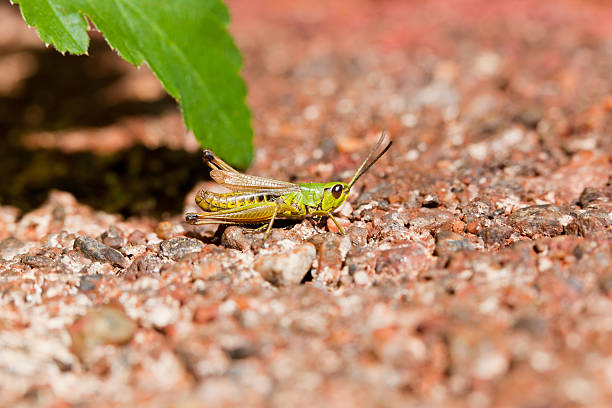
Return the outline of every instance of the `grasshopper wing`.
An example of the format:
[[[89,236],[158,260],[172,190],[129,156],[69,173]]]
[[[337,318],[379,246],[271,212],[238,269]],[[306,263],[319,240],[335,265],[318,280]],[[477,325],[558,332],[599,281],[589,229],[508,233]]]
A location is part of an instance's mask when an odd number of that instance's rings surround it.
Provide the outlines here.
[[[298,191],[301,189],[298,185],[291,183],[263,177],[254,176],[238,173],[231,173],[218,170],[211,170],[211,176],[216,182],[233,191],[244,192],[265,192],[281,194],[288,192]]]
[[[300,187],[296,184],[264,177],[255,176],[243,174],[237,171],[220,159],[209,150],[205,150],[203,154],[204,161],[212,168],[210,175],[216,182],[233,191],[244,192],[265,192],[281,194],[288,192],[299,191]]]

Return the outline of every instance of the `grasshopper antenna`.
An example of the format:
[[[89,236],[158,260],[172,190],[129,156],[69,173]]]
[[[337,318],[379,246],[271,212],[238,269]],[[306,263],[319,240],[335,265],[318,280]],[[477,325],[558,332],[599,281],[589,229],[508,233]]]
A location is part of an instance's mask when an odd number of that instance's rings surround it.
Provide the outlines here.
[[[383,142],[386,136],[386,132],[387,131],[383,130],[381,136],[378,141],[374,147],[370,152],[359,168],[358,168],[350,182],[348,184],[349,188],[364,174],[368,171],[375,162],[390,148],[392,144],[392,139],[383,149],[374,159],[370,161],[370,159],[375,152],[376,152]]]

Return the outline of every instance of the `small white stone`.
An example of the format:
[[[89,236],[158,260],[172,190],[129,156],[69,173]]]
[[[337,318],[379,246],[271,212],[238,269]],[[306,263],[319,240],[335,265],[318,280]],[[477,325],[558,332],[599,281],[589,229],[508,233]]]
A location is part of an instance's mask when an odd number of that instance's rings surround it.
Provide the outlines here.
[[[419,155],[420,155],[419,151],[415,149],[411,149],[404,155],[405,159],[409,161],[413,161],[417,159],[418,159]]]
[[[563,389],[567,398],[574,402],[581,404],[588,404],[593,401],[595,391],[595,388],[592,383],[583,377],[576,376],[570,378],[563,383]]]
[[[468,154],[474,158],[474,159],[479,160],[481,161],[486,159],[488,155],[488,148],[486,144],[484,143],[476,143],[469,145],[467,148]]]
[[[151,322],[155,327],[159,328],[163,328],[167,326],[174,321],[174,313],[169,307],[164,304],[158,304],[152,309],[150,313],[151,317]]]
[[[427,348],[422,340],[416,337],[411,337],[405,338],[405,346],[415,360],[419,362],[425,361],[427,357]]]
[[[400,120],[402,121],[402,125],[403,125],[409,128],[415,127],[419,121],[420,120],[416,117],[418,116],[413,113],[405,113],[401,116]]]
[[[474,376],[483,380],[490,380],[506,372],[508,365],[508,361],[505,355],[496,351],[490,351],[483,354],[476,360],[473,371]]]
[[[554,365],[553,359],[550,353],[544,351],[538,350],[531,353],[530,357],[529,362],[532,368],[536,371],[540,372],[544,372],[548,371],[552,369]]]
[[[366,285],[370,283],[370,279],[369,275],[365,272],[364,271],[360,271],[354,274],[354,280],[356,284],[361,285]]]
[[[543,257],[538,260],[538,270],[541,271],[545,271],[551,269],[553,266],[553,262],[547,257]]]
[[[476,58],[475,63],[475,71],[480,74],[488,76],[493,75],[498,72],[501,65],[501,60],[500,56],[494,53],[490,52],[486,52],[481,54]]]
[[[479,311],[484,314],[489,314],[493,313],[497,311],[499,307],[499,303],[497,298],[495,297],[489,297],[481,303],[479,307]]]
[[[315,105],[310,105],[304,109],[304,118],[308,120],[313,120],[317,119],[320,115],[320,113],[319,108]]]
[[[347,201],[346,201],[338,208],[337,213],[343,216],[348,218],[352,213],[353,211],[352,205]]]
[[[236,302],[233,300],[231,298],[220,305],[218,310],[219,314],[224,315],[230,315],[234,313],[238,310],[238,306]]]

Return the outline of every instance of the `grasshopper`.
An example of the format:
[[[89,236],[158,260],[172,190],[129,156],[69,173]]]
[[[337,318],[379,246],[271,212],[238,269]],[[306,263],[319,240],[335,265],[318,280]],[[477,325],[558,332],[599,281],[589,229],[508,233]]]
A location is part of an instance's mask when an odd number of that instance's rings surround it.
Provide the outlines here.
[[[349,183],[340,182],[316,183],[294,183],[240,173],[224,162],[209,150],[203,150],[203,159],[211,169],[210,175],[215,182],[229,189],[230,193],[217,193],[201,190],[196,194],[195,202],[205,212],[199,213],[187,213],[185,220],[191,224],[264,224],[256,230],[266,228],[263,240],[265,241],[269,235],[272,225],[277,217],[290,218],[320,217],[325,216],[331,218],[343,236],[345,232],[332,213],[345,202],[354,183],[391,147],[391,140],[374,159],[370,160],[386,138],[383,130],[380,139],[354,174]]]

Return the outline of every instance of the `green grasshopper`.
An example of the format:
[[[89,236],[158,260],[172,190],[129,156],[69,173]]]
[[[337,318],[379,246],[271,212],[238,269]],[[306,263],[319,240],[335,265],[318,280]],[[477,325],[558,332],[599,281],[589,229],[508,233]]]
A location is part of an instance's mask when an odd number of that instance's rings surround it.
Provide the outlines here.
[[[345,232],[332,213],[345,202],[354,183],[391,147],[391,140],[374,159],[370,159],[386,138],[383,130],[381,137],[348,183],[340,182],[316,183],[302,183],[296,184],[264,177],[243,174],[237,171],[217,157],[209,150],[203,150],[203,159],[212,169],[210,173],[213,180],[232,191],[228,193],[216,193],[200,189],[194,200],[204,213],[186,213],[186,221],[191,224],[264,224],[258,230],[267,226],[264,236],[264,242],[269,235],[272,225],[277,217],[288,218],[304,218],[310,216],[325,216],[331,218],[344,236]]]

